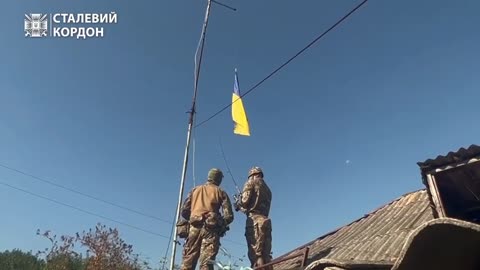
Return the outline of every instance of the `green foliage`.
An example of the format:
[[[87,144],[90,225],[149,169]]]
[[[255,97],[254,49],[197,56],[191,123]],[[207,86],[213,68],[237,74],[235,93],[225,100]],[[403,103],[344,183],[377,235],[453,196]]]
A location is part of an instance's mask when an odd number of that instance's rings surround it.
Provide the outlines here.
[[[86,270],[86,261],[80,257],[65,255],[57,255],[55,256],[51,256],[48,260],[47,262],[44,270]]]
[[[5,251],[0,253],[0,269],[5,270],[20,270],[18,269],[27,270],[45,270],[45,265],[44,261],[39,259],[35,256],[29,252],[28,253],[17,249],[10,251]]]

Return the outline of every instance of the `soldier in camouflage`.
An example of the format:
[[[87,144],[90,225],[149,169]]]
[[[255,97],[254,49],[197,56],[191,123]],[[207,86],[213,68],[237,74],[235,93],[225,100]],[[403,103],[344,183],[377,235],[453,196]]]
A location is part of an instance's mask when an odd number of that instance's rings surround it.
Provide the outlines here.
[[[271,257],[272,227],[269,215],[272,197],[271,191],[263,178],[264,177],[262,169],[259,167],[254,167],[248,171],[248,179],[245,184],[241,195],[239,199],[235,201],[235,211],[241,211],[247,215],[246,226],[246,230],[245,234],[248,246],[248,255],[252,268],[260,266],[270,262],[272,258]],[[274,269],[270,266],[268,266],[263,269],[268,270]]]
[[[219,187],[223,178],[223,174],[221,170],[214,168],[209,171],[207,183],[198,186],[192,189],[189,193],[183,205],[181,214],[190,224],[187,238],[184,246],[181,270],[195,270],[198,260],[200,260],[200,270],[214,270],[213,266],[209,261],[215,259],[220,247],[220,239],[225,233],[229,229],[228,225],[233,222],[234,217],[231,202],[226,192]],[[223,217],[220,213],[220,207],[223,211]]]

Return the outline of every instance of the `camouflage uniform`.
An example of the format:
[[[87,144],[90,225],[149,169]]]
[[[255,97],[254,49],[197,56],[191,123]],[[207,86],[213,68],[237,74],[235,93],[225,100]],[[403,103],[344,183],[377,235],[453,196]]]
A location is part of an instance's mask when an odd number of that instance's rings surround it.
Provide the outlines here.
[[[219,186],[223,177],[223,173],[218,169],[210,170],[207,183],[196,187],[189,193],[184,203],[182,210],[182,217],[189,221],[190,225],[188,236],[184,246],[181,270],[191,270],[195,269],[198,261],[200,258],[200,270],[213,270],[213,265],[208,262],[215,259],[220,247],[220,239],[228,229],[228,225],[234,220],[232,206],[229,197]],[[220,206],[223,210],[223,218],[220,214]]]
[[[271,191],[263,178],[263,173],[260,167],[253,167],[249,172],[248,179],[244,186],[240,200],[235,202],[235,209],[243,212],[247,215],[245,236],[248,246],[248,256],[251,263],[251,267],[258,267],[271,261],[272,225],[269,215],[272,197]],[[263,268],[268,270],[273,268],[271,266]]]

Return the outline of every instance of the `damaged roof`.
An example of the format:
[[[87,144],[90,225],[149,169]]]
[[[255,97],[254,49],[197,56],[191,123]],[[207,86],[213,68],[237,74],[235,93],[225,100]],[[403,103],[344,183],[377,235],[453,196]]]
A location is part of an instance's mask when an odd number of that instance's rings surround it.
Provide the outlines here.
[[[480,159],[480,146],[474,144],[465,149],[466,148],[461,148],[455,152],[449,152],[446,156],[440,155],[433,159],[429,159],[423,162],[417,162],[417,164],[420,168],[423,174],[428,173],[440,168],[445,169],[452,167],[456,164],[464,162],[468,162],[472,159]]]
[[[275,259],[279,260],[291,255],[302,254],[305,247],[310,248],[307,264],[321,259],[330,265],[342,267],[360,265],[392,266],[398,258],[409,234],[418,227],[426,222],[434,219],[426,190],[420,190],[415,192],[409,193],[347,225],[320,237],[309,243]],[[273,265],[275,270],[296,268],[301,266],[302,256]]]

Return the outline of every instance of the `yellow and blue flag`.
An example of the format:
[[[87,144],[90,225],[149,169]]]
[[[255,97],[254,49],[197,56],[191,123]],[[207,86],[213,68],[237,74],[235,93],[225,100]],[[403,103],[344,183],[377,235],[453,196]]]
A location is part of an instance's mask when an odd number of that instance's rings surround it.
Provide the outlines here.
[[[234,122],[234,133],[240,135],[246,136],[250,136],[250,132],[248,120],[243,104],[240,93],[238,81],[237,71],[235,68],[235,77],[234,88],[232,98],[232,118]]]

